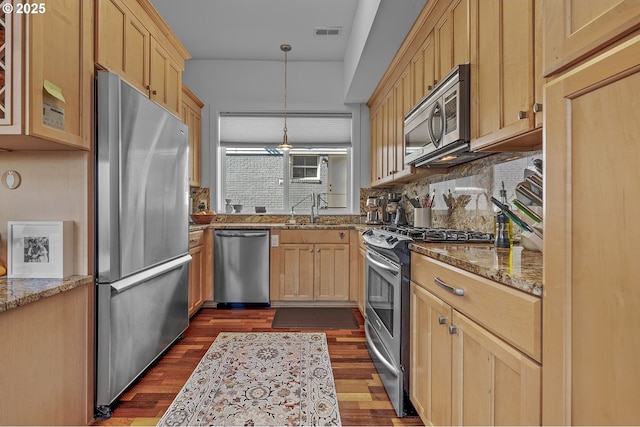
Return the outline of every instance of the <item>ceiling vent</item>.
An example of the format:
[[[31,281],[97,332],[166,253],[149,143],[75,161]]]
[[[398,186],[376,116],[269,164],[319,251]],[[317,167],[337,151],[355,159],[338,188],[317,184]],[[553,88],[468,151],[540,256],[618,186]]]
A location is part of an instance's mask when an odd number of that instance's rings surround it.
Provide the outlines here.
[[[340,35],[342,31],[342,27],[315,27],[314,30],[315,35],[320,36],[329,36]]]

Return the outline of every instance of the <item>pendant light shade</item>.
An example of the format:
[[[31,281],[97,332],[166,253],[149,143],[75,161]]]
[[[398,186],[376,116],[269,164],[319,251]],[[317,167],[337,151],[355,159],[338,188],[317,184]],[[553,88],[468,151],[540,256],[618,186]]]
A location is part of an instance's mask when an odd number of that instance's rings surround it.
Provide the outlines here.
[[[287,53],[292,49],[291,45],[287,44],[283,44],[279,47],[284,53],[285,57],[284,64],[284,118],[283,139],[282,143],[278,147],[279,149],[287,151],[293,147],[288,143],[287,128]]]

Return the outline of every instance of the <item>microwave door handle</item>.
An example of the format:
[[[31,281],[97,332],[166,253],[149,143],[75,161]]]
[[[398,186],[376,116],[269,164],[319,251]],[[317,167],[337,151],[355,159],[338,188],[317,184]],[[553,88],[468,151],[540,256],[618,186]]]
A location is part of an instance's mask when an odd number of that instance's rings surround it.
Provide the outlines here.
[[[429,115],[428,124],[427,128],[430,136],[431,140],[435,147],[439,147],[444,133],[444,113],[439,103],[436,103],[431,111]],[[434,116],[440,110],[441,133],[439,138],[436,138],[433,128]]]

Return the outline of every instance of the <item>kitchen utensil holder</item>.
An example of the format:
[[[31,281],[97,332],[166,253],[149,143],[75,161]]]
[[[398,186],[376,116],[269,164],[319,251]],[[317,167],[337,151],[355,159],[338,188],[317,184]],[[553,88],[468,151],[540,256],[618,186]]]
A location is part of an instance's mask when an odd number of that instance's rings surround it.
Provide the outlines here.
[[[414,227],[431,228],[432,226],[432,213],[430,208],[414,208]]]

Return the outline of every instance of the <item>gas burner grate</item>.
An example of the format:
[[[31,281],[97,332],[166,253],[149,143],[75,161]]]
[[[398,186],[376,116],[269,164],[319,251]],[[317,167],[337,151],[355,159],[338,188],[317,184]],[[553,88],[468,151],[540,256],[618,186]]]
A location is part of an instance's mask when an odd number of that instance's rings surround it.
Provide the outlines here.
[[[494,241],[494,235],[490,233],[471,231],[466,231],[444,228],[423,228],[408,226],[397,226],[389,225],[381,228],[388,233],[409,237],[417,242],[449,242],[453,243],[457,242],[464,243],[490,243]]]

